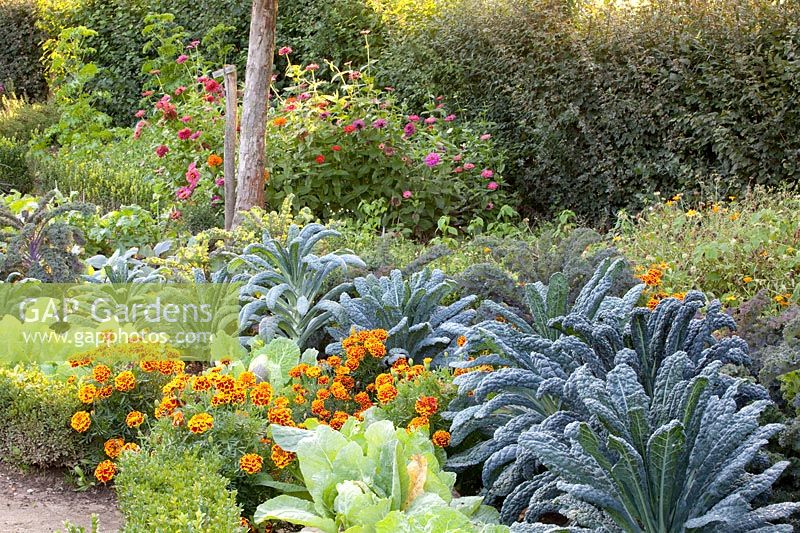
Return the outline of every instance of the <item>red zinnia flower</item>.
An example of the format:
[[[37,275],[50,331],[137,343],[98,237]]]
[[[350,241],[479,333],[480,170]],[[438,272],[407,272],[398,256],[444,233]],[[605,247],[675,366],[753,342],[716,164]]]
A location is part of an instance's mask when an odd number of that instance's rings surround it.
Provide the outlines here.
[[[316,163],[321,164],[323,164],[325,161],[325,157],[322,155],[318,155],[315,159]]]

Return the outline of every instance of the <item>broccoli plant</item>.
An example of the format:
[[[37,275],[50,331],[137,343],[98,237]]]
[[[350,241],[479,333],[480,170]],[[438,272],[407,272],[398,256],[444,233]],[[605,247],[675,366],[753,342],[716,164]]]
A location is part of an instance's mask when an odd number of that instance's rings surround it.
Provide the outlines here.
[[[337,342],[327,345],[326,352],[330,354],[341,353],[341,341],[350,335],[352,329],[385,329],[389,335],[386,345],[388,351],[387,362],[391,362],[401,357],[412,358],[419,362],[430,357],[434,366],[444,364],[456,349],[455,342],[457,336],[450,332],[466,326],[472,322],[476,313],[470,307],[477,297],[469,296],[460,299],[449,305],[442,305],[443,300],[453,293],[453,285],[440,270],[425,270],[412,275],[410,279],[404,279],[400,270],[393,270],[389,276],[377,278],[372,275],[354,280],[354,286],[359,296],[355,298],[346,293],[342,294],[338,302],[327,302],[324,307],[331,312],[332,325],[326,329]]]
[[[321,256],[314,255],[314,250],[321,240],[340,234],[314,222],[300,229],[293,224],[288,230],[285,243],[279,242],[271,237],[268,231],[264,232],[262,242],[249,245],[229,263],[228,271],[242,273],[234,278],[245,282],[239,294],[243,305],[239,317],[240,327],[246,334],[253,325],[257,325],[259,337],[266,342],[277,336],[287,337],[297,342],[300,347],[306,347],[311,337],[323,328],[330,318],[330,313],[324,305],[349,288],[349,284],[341,284],[325,292],[326,284],[335,271],[352,267],[364,268],[364,262],[355,255],[339,251]]]
[[[639,372],[626,364],[619,364],[601,380],[585,365],[569,377],[569,388],[574,391],[581,409],[590,415],[586,420],[571,422],[562,429],[547,428],[547,423],[529,429],[519,439],[520,448],[542,462],[548,470],[521,483],[512,498],[527,508],[526,522],[533,523],[544,514],[556,512],[571,518],[575,525],[628,532],[675,533],[689,530],[734,533],[749,531],[792,531],[792,526],[773,524],[800,509],[800,503],[782,503],[754,508],[756,499],[767,491],[788,464],[788,460],[767,466],[755,474],[748,471],[767,440],[783,428],[780,424],[759,425],[759,416],[770,402],[762,399],[740,408],[736,398],[740,381],[727,386],[721,394],[715,385],[722,362],[714,362],[699,372],[690,357],[681,351],[666,358],[660,366],[652,395],[641,384]],[[553,527],[541,525],[517,530],[548,531]],[[565,494],[554,497],[554,485]]]
[[[88,204],[68,201],[61,202],[62,198],[57,198],[57,191],[53,191],[40,199],[33,210],[16,214],[7,207],[0,205],[0,242],[6,243],[4,252],[0,253],[0,275],[9,279],[22,278],[33,278],[47,282],[71,282],[76,280],[85,267],[79,258],[76,248],[84,243],[84,238],[81,230],[63,221],[63,216],[71,212],[77,212],[88,216],[94,212],[94,208]]]

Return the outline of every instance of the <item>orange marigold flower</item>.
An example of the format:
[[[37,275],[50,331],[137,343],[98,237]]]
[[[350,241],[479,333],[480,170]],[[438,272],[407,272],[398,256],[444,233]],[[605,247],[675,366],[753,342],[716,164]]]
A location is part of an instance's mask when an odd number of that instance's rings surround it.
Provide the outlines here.
[[[211,380],[206,376],[196,376],[192,382],[192,390],[195,392],[200,392],[209,390],[212,386]]]
[[[78,398],[82,403],[89,404],[93,403],[97,394],[97,388],[92,384],[88,384],[81,386],[78,392]]]
[[[207,413],[198,413],[191,417],[188,423],[188,427],[191,432],[197,434],[201,434],[213,428],[213,417]]]
[[[172,414],[172,425],[176,427],[181,427],[184,423],[185,419],[184,415],[182,411],[177,411]]]
[[[207,165],[212,168],[213,168],[220,165],[223,161],[221,157],[215,154],[210,154],[207,159]]]
[[[107,366],[103,364],[99,364],[93,368],[92,375],[94,380],[99,383],[103,383],[109,379],[111,375],[111,369]]]
[[[265,407],[270,403],[273,392],[271,385],[267,382],[261,382],[252,389],[250,393],[250,399],[254,406]]]
[[[273,125],[277,127],[281,127],[287,124],[287,119],[284,117],[276,117],[272,122]]]
[[[122,438],[112,438],[107,440],[104,444],[104,451],[106,455],[112,459],[116,459],[120,455],[122,448],[125,443]]]
[[[337,381],[332,384],[330,388],[330,391],[334,398],[340,400],[345,400],[349,399],[349,394],[346,389],[342,383]]]
[[[110,385],[104,385],[97,390],[97,399],[104,399],[108,398],[112,395],[113,391],[113,387]]]
[[[231,403],[232,398],[231,393],[223,392],[218,392],[213,395],[211,400],[211,404],[213,407],[217,407]]]
[[[386,384],[377,387],[377,397],[380,403],[384,404],[388,403],[396,398],[398,392],[394,385],[390,384]]]
[[[407,358],[399,358],[392,366],[392,368],[396,370],[401,372],[406,370],[408,367],[408,363],[406,359]]]
[[[431,439],[434,445],[443,448],[448,447],[450,444],[451,437],[450,433],[444,430],[438,430],[432,435]]]
[[[365,347],[372,356],[376,358],[381,358],[385,356],[387,352],[384,344],[380,341],[376,339],[368,339],[365,343]]]
[[[286,451],[276,444],[272,446],[271,453],[271,458],[276,467],[280,469],[284,468],[293,462],[296,456],[294,453]]]
[[[306,369],[305,373],[307,377],[314,379],[320,377],[321,373],[321,369],[317,366],[310,366]]]
[[[139,426],[145,421],[144,414],[139,411],[132,411],[127,414],[125,421],[126,425],[130,428],[134,428]]]
[[[419,416],[412,419],[407,426],[407,431],[414,431],[421,428],[429,425],[429,419],[424,416]]]
[[[241,457],[239,463],[240,469],[250,475],[255,474],[261,471],[263,466],[263,458],[259,454],[253,453],[247,453]]]
[[[86,432],[89,428],[91,424],[91,418],[88,412],[84,411],[78,411],[71,417],[71,427],[76,431],[80,433]]]
[[[375,329],[370,331],[370,335],[375,339],[382,342],[387,340],[388,338],[388,333],[386,330],[382,329]]]
[[[295,424],[292,418],[292,411],[284,406],[280,408],[273,408],[269,409],[267,414],[269,422],[274,424],[293,427]]]
[[[386,384],[394,384],[394,377],[390,374],[383,373],[378,375],[375,379],[375,387],[379,387]]]
[[[121,450],[121,453],[130,452],[138,452],[140,451],[140,447],[137,443],[133,442],[129,442],[124,444]]]
[[[102,483],[106,483],[112,479],[116,473],[116,466],[112,461],[108,460],[103,460],[96,468],[94,474],[97,480]]]
[[[347,420],[349,416],[346,412],[340,411],[336,411],[331,419],[329,423],[330,427],[338,431],[344,424]]]
[[[350,390],[354,388],[355,384],[355,380],[351,376],[345,375],[335,377],[335,382],[341,383],[345,388],[345,389]]]
[[[311,402],[311,410],[312,414],[319,416],[325,409],[325,405],[324,400],[320,399],[316,399]]]
[[[284,396],[280,396],[275,399],[274,403],[274,407],[279,408],[284,408],[288,407],[290,403],[288,399]]]
[[[338,356],[334,356],[327,357],[327,364],[333,368],[337,367],[342,364],[342,359]]]
[[[220,375],[214,384],[214,386],[217,391],[231,393],[234,389],[236,384],[234,379],[228,375]]]
[[[317,380],[317,383],[322,386],[327,386],[330,382],[330,377],[326,375],[322,375],[324,376],[320,376]]]
[[[136,380],[134,374],[130,371],[124,371],[119,374],[114,380],[114,385],[116,389],[121,392],[126,392],[134,389],[136,384]]]
[[[299,394],[294,397],[294,403],[300,405],[301,405],[305,404],[307,400],[306,399],[302,394]]]
[[[257,379],[254,373],[249,371],[246,371],[239,375],[237,380],[240,384],[249,388],[256,385]]]
[[[330,398],[331,394],[329,390],[324,388],[317,390],[316,395],[317,398],[323,400]]]
[[[354,400],[360,405],[362,409],[366,409],[372,405],[372,402],[369,396],[366,392],[363,391],[358,393],[354,396]]]
[[[72,368],[81,367],[90,365],[92,361],[91,359],[87,357],[82,358],[71,359],[70,358],[69,363]]]
[[[415,411],[420,415],[425,417],[429,417],[436,413],[438,409],[438,402],[436,398],[431,396],[420,396],[415,403]]]
[[[305,372],[308,365],[304,363],[302,363],[292,368],[289,372],[289,376],[296,379],[301,377]]]
[[[158,362],[153,360],[142,360],[139,364],[140,369],[147,373],[155,372],[158,368]]]
[[[247,388],[242,385],[237,385],[234,389],[229,395],[231,403],[239,405],[245,403],[247,396]]]
[[[466,343],[467,342],[467,338],[464,336],[462,335],[457,338],[457,344],[459,347],[463,347]]]

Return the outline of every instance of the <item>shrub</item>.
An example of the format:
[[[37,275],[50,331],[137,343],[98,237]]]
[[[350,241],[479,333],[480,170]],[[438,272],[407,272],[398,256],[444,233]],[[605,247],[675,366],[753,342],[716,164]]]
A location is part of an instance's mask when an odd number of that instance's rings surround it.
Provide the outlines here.
[[[87,451],[78,435],[69,426],[70,417],[81,406],[76,396],[77,388],[74,383],[43,374],[39,369],[11,368],[0,368],[0,425],[4,429],[0,434],[0,456],[4,462],[17,463],[44,468],[71,466],[84,456]]]
[[[4,51],[0,58],[0,96],[11,91],[34,99],[46,96],[47,90],[44,75],[39,63],[41,55],[41,42],[46,36],[36,25],[38,11],[36,0],[0,0],[0,40],[4,45]]]
[[[120,509],[125,519],[125,532],[150,531],[192,531],[210,533],[241,533],[240,511],[236,503],[236,493],[227,489],[228,480],[219,473],[220,460],[207,453],[202,455],[194,451],[176,451],[167,447],[155,447],[154,449],[137,453],[127,452],[120,463],[120,471],[115,485]]]
[[[31,103],[27,100],[16,96],[2,94],[0,98],[0,136],[16,140],[25,143],[33,137],[35,132],[43,132],[58,120],[56,107],[46,103]]]
[[[796,4],[761,1],[744,3],[737,0],[714,2],[671,0],[632,7],[628,4],[534,0],[465,0],[439,3],[434,15],[420,22],[416,31],[392,27],[379,59],[379,79],[418,101],[434,91],[447,95],[468,111],[485,110],[487,118],[498,125],[497,138],[513,157],[507,170],[529,213],[552,213],[568,208],[595,221],[610,221],[618,208],[638,209],[647,195],[659,190],[669,195],[682,191],[705,192],[718,186],[720,194],[737,194],[748,185],[794,183],[800,171],[794,154],[798,148],[798,136],[784,132],[799,130],[800,116],[792,102],[800,76],[800,65],[795,59],[800,41]],[[602,191],[607,204],[597,207],[596,191]]]
[[[33,187],[28,172],[27,164],[25,158],[27,151],[27,146],[19,141],[0,136],[0,192],[8,192],[12,190],[16,190],[23,193],[27,193],[31,191]]]

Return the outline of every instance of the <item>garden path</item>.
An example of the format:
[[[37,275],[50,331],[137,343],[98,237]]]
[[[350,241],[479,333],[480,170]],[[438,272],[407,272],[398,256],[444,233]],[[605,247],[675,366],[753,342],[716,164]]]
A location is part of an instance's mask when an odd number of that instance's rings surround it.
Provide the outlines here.
[[[50,533],[63,530],[63,521],[68,520],[90,531],[91,514],[97,514],[100,519],[100,528],[103,533],[117,532],[122,527],[122,518],[117,508],[115,495],[109,488],[92,489],[86,492],[75,492],[73,487],[67,483],[62,471],[33,471],[27,474],[0,461],[0,532],[5,533]]]

